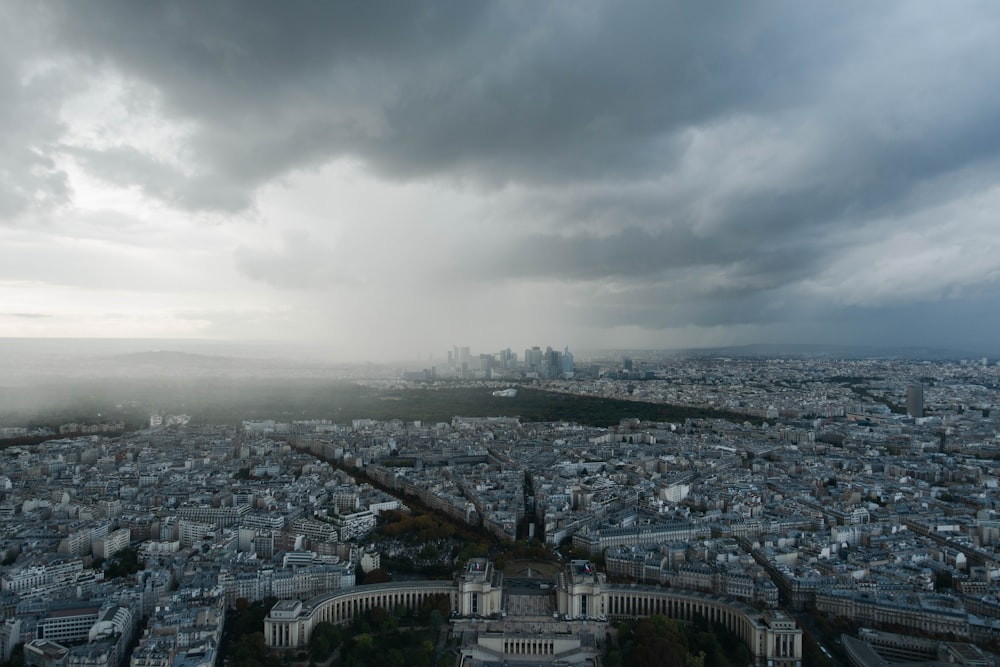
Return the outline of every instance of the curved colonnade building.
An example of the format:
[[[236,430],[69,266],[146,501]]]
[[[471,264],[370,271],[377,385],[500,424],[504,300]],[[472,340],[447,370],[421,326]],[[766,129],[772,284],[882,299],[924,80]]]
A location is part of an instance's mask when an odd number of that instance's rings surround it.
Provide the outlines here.
[[[453,581],[412,581],[367,585],[338,591],[305,601],[286,600],[277,602],[265,620],[265,641],[270,648],[305,648],[317,623],[349,624],[357,614],[381,607],[391,611],[400,606],[416,611],[430,596],[447,595],[454,613],[453,625],[463,625],[464,635],[476,638],[461,649],[464,655],[484,662],[526,659],[543,663],[584,663],[600,654],[607,621],[661,614],[686,623],[700,617],[728,628],[746,643],[757,667],[801,667],[802,631],[791,617],[779,611],[761,611],[733,600],[705,594],[651,586],[607,584],[604,577],[587,561],[571,561],[554,581],[554,595],[539,596],[537,589],[551,589],[550,585],[535,579],[532,610],[504,608],[532,598],[517,593],[524,580],[505,587],[502,573],[495,571],[490,561],[475,558]],[[537,601],[552,600],[547,609]]]

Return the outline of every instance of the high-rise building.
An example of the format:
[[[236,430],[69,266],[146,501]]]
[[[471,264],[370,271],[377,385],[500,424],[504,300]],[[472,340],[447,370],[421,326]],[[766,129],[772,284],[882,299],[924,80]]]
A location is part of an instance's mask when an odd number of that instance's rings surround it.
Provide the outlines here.
[[[556,377],[561,375],[562,371],[562,357],[561,353],[547,346],[543,359],[541,371],[545,377]]]
[[[538,346],[534,346],[531,348],[526,348],[525,355],[524,364],[527,370],[532,371],[538,371],[541,369],[543,358],[543,353]]]
[[[562,372],[564,377],[572,377],[574,373],[574,362],[572,353],[569,350],[568,346],[566,346],[562,355]]]
[[[912,417],[917,418],[923,417],[923,388],[922,384],[916,383],[907,386],[906,400],[907,410],[908,414]]]
[[[479,370],[485,373],[487,373],[494,368],[495,358],[490,354],[479,354]]]

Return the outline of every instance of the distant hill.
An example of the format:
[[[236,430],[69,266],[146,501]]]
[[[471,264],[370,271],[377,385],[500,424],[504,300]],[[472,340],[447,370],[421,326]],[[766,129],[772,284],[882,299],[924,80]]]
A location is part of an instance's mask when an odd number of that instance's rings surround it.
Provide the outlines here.
[[[746,358],[750,357],[771,358],[864,359],[895,359],[915,361],[947,361],[977,358],[990,355],[982,351],[912,346],[906,347],[806,344],[751,344],[745,345],[702,348],[686,348],[655,350],[601,350],[590,352],[594,356],[642,356],[725,357]]]
[[[894,359],[940,361],[974,358],[982,355],[972,351],[943,348],[921,347],[894,347],[804,344],[756,344],[751,345],[723,347],[700,350],[687,350],[687,354],[693,355],[706,354],[728,356],[755,357],[794,357],[817,358],[863,359]]]
[[[205,369],[230,369],[244,367],[253,360],[241,359],[230,357],[164,350],[155,350],[112,356],[104,359],[110,364],[126,367],[158,367],[168,369],[186,368]]]
[[[69,379],[87,379],[158,376],[173,378],[183,375],[200,378],[207,374],[246,377],[274,376],[279,377],[338,377],[351,365],[335,363],[320,350],[288,343],[259,344],[188,340],[98,339],[50,339],[0,338],[0,386],[15,387],[47,381],[63,381]]]

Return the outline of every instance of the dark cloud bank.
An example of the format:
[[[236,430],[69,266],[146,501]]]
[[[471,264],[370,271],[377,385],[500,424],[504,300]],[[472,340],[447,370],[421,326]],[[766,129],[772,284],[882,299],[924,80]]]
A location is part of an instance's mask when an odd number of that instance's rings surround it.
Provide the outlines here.
[[[532,280],[580,288],[559,310],[569,326],[667,328],[761,325],[761,335],[838,342],[965,345],[990,343],[1000,323],[996,266],[961,273],[963,244],[980,245],[997,235],[981,210],[1000,202],[993,190],[1000,174],[1000,89],[992,85],[1000,58],[998,15],[990,3],[703,3],[669,2],[492,3],[454,2],[414,3],[133,2],[109,1],[18,6],[30,36],[4,46],[0,83],[2,123],[21,138],[0,153],[0,168],[25,176],[0,180],[0,216],[67,198],[67,185],[52,156],[67,155],[91,173],[182,209],[239,213],[252,208],[256,189],[278,177],[345,156],[392,182],[431,181],[484,193],[515,192],[503,201],[519,222],[508,227],[471,220],[466,233],[491,248],[486,257],[452,259],[454,279],[488,282]],[[31,86],[17,85],[16,55],[44,47],[82,72],[109,67],[152,86],[168,116],[191,124],[184,170],[129,145],[105,149],[60,148],[57,117],[33,114],[47,93],[56,101],[72,83],[38,78]],[[269,258],[240,248],[235,261],[246,274],[293,290],[338,276],[301,265],[320,261],[306,237],[291,238]],[[952,229],[959,259],[915,268],[904,262],[937,229]],[[898,292],[883,283],[851,282],[873,268],[865,249],[898,237],[877,260],[916,287]]]

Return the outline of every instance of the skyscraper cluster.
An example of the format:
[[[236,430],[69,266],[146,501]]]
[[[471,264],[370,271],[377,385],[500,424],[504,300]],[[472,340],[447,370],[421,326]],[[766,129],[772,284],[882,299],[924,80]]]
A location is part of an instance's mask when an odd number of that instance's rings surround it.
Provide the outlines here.
[[[452,375],[465,378],[496,378],[518,376],[522,377],[561,378],[573,377],[574,365],[573,355],[567,345],[561,352],[548,346],[543,350],[538,346],[526,348],[522,358],[508,347],[496,353],[484,353],[473,356],[469,347],[454,346],[447,354],[447,363]]]

